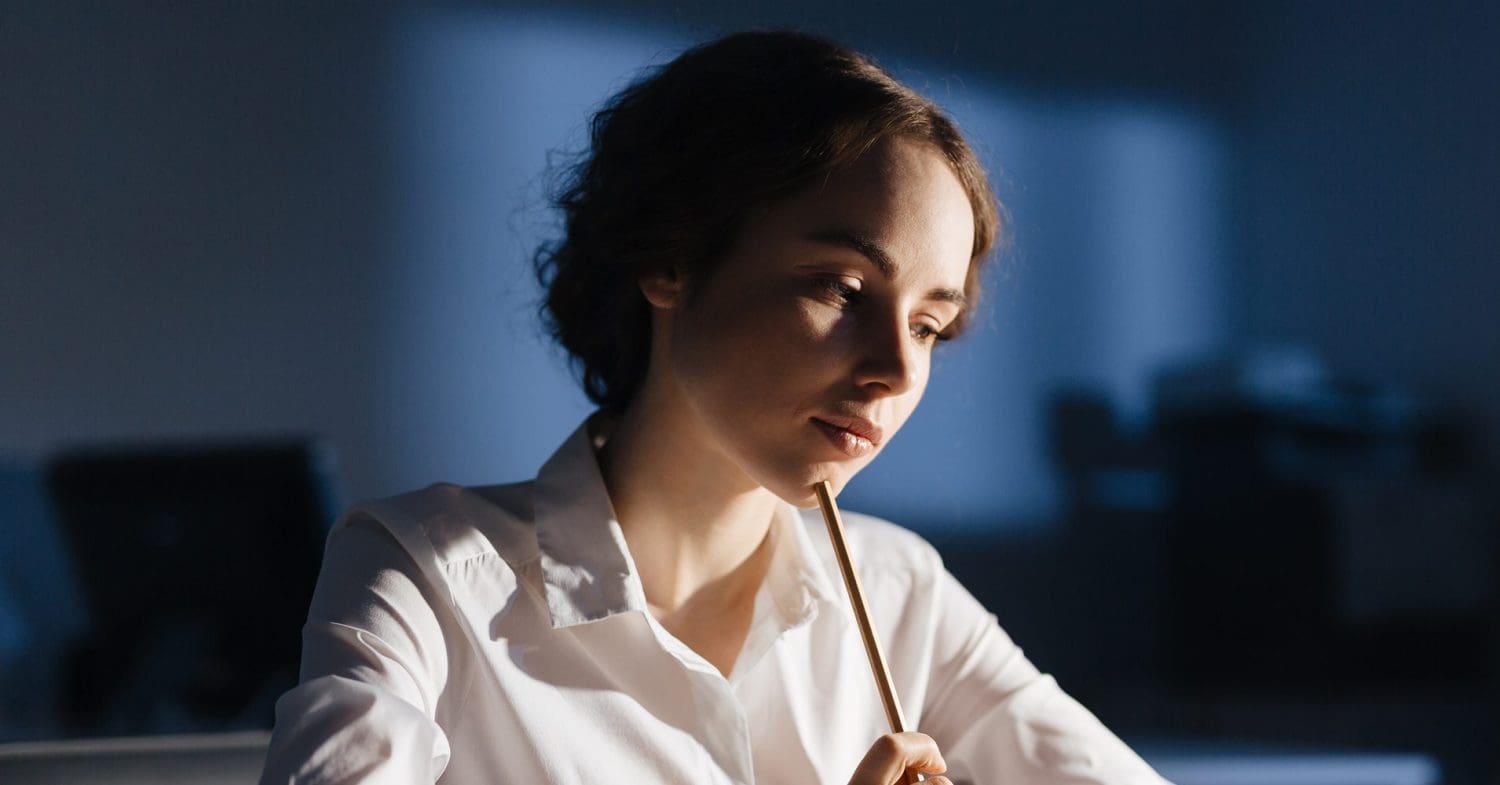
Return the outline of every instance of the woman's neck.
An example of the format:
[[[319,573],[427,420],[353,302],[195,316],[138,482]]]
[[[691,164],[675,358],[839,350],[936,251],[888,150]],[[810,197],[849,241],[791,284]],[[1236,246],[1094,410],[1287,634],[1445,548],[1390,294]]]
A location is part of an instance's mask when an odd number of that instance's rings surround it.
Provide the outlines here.
[[[630,407],[616,419],[599,457],[603,478],[649,602],[658,616],[700,610],[710,613],[748,601],[763,580],[770,556],[769,532],[779,500],[749,477],[710,441],[686,407],[644,390]]]

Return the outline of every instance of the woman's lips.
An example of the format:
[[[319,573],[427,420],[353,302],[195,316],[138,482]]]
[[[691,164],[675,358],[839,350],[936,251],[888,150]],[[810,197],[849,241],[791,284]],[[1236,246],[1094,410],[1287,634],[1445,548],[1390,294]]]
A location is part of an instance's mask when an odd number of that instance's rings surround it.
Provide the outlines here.
[[[867,423],[860,423],[851,428],[838,425],[814,416],[811,420],[834,446],[852,458],[859,458],[871,454],[876,448],[880,434],[879,428]],[[868,426],[861,429],[861,425]],[[874,440],[868,437],[875,436]]]
[[[881,443],[883,436],[883,429],[871,420],[855,414],[848,414],[837,412],[828,412],[813,417],[835,427],[849,432],[868,441],[877,446]]]

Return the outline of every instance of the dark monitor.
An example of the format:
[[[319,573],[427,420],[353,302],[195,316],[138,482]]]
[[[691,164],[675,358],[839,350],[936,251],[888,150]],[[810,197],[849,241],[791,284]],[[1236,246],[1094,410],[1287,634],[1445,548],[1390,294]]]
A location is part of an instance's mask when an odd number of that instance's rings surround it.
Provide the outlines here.
[[[88,615],[87,633],[73,643],[61,668],[64,732],[76,734],[143,734],[270,727],[275,697],[295,683],[303,625],[319,565],[324,534],[333,509],[328,454],[311,439],[293,439],[268,443],[121,447],[75,450],[56,457],[47,470],[47,484],[58,522],[70,548]]]

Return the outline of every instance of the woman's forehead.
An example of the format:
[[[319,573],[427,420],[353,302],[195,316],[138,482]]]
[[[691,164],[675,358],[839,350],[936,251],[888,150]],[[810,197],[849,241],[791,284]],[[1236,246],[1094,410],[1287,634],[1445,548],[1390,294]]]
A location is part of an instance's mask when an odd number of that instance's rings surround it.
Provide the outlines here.
[[[861,253],[887,272],[898,272],[918,264],[963,283],[973,249],[973,208],[967,193],[946,159],[929,145],[900,139],[882,143],[852,164],[834,172],[817,185],[769,209],[763,228],[774,234],[775,241],[821,243]]]

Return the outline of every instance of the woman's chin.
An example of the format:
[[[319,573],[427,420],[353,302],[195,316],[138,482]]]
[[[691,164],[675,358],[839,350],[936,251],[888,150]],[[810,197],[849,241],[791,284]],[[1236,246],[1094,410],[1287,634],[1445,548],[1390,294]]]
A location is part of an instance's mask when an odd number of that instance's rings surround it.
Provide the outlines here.
[[[814,489],[818,482],[827,481],[830,485],[835,498],[858,470],[854,468],[837,464],[820,464],[805,468],[791,477],[764,486],[778,497],[794,506],[804,509],[810,509],[818,506],[817,496]]]

